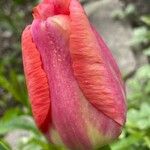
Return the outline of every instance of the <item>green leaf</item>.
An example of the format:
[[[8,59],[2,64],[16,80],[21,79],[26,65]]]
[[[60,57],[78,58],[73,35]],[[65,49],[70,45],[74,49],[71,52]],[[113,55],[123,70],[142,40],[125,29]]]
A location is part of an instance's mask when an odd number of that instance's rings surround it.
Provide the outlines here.
[[[150,137],[146,136],[145,135],[144,140],[145,142],[149,149],[150,149]]]
[[[10,150],[1,140],[0,142],[0,150]]]
[[[18,109],[20,108],[10,108],[12,109],[8,109],[5,113],[3,117],[2,117],[0,121],[5,121],[6,122],[13,119],[14,118],[18,117],[19,115],[20,113],[21,115],[21,110]]]
[[[143,66],[137,70],[136,77],[138,79],[150,79],[150,65],[145,65]]]
[[[150,47],[148,48],[143,51],[144,55],[149,56],[150,56]]]
[[[128,138],[121,139],[121,140],[111,145],[112,150],[132,150],[132,146],[138,142],[144,137],[142,136],[137,137],[133,135],[129,135],[131,136],[128,136]]]
[[[142,16],[141,19],[146,25],[150,26],[150,15],[148,16]]]
[[[137,45],[143,43],[148,43],[149,41],[150,36],[149,38],[150,34],[150,33],[147,28],[143,26],[144,27],[139,27],[134,29],[133,35],[133,39],[131,41],[132,46],[133,45]]]
[[[128,127],[142,130],[145,130],[150,128],[150,105],[147,103],[142,103],[141,108],[140,106],[140,110],[132,109],[131,108],[128,112],[128,116],[127,114],[128,117],[127,124]]]
[[[19,99],[18,100],[23,104],[27,106],[28,104],[27,92],[26,89],[24,81],[24,77],[21,75],[16,74],[13,69],[12,71],[11,69],[10,74],[10,80],[12,85],[14,89],[16,94],[17,94]]]
[[[23,115],[21,116],[11,117],[8,119],[9,118],[5,119],[1,119],[0,122],[0,134],[3,135],[13,130],[18,129],[27,130],[32,132],[37,135],[40,135],[40,133],[31,119],[31,118],[32,117]],[[6,118],[6,117],[7,116],[3,117]]]
[[[12,95],[15,99],[17,101],[21,103],[26,106],[28,106],[27,92],[26,91],[25,84],[23,78],[19,78],[22,77],[18,75],[12,70],[11,70],[8,78],[7,78],[3,75],[1,73],[0,78],[0,86],[4,89],[8,91],[8,92],[12,94]]]
[[[21,4],[25,2],[24,0],[12,0],[17,4]]]
[[[126,7],[125,12],[126,16],[128,16],[135,13],[136,10],[134,5],[132,4],[130,4]]]
[[[30,139],[25,143],[20,144],[19,149],[22,150],[29,150],[34,149],[38,150],[39,148],[39,150],[43,149],[46,150],[50,150],[50,148],[48,142],[45,141],[47,140],[44,141],[38,138],[35,137]]]
[[[59,145],[60,146],[56,145],[55,145],[51,143],[50,143],[46,140],[44,136],[40,135],[42,136],[37,136],[34,134],[30,137],[32,138],[28,138],[27,140],[20,142],[19,146],[19,150],[27,150],[34,149],[39,150],[37,149],[44,150],[68,150],[64,147]],[[30,148],[33,147],[35,148]]]

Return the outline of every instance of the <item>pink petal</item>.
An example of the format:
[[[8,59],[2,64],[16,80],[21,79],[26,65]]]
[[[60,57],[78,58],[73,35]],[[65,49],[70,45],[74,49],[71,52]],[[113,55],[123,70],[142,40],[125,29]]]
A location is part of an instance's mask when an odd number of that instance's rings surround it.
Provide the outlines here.
[[[85,150],[91,150],[96,145],[100,144],[101,146],[114,139],[120,134],[122,127],[111,119],[106,116],[95,108],[90,104],[82,93],[74,76],[72,65],[72,61],[70,56],[69,45],[69,31],[67,34],[63,26],[68,27],[61,23],[57,24],[52,17],[50,20],[49,17],[46,21],[34,20],[32,27],[32,35],[35,42],[40,53],[43,64],[44,69],[48,76],[49,85],[51,90],[52,114],[52,120],[54,128],[57,130],[64,143],[71,149],[74,150],[78,149]],[[66,18],[66,24],[70,19],[66,16],[60,16]]]

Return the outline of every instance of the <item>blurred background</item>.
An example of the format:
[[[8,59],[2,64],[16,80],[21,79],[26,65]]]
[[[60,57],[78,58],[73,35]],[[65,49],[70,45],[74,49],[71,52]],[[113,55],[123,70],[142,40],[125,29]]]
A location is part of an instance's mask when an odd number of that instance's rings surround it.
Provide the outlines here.
[[[82,2],[88,15],[90,20],[101,34],[112,51],[120,67],[126,85],[128,105],[127,121],[124,129],[118,140],[110,145],[112,150],[150,150],[150,0],[82,0]],[[0,0],[0,150],[10,149],[15,150],[63,150],[63,147],[57,147],[48,143],[35,126],[31,114],[23,72],[20,40],[22,31],[26,25],[31,23],[32,19],[32,9],[38,1],[36,0]]]

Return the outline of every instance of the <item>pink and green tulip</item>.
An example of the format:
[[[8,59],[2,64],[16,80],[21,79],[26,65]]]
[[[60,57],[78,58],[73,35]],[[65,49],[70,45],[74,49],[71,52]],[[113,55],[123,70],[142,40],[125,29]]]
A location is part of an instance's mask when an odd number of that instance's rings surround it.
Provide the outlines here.
[[[33,9],[33,14],[34,18],[31,25],[27,26],[22,35],[22,45],[23,61],[26,80],[34,118],[36,123],[39,128],[52,143],[65,145],[71,150],[93,150],[98,147],[102,147],[117,138],[120,134],[124,125],[126,117],[126,112],[125,91],[124,86],[119,69],[111,53],[103,40],[89,21],[83,9],[78,0],[43,0],[40,4]]]

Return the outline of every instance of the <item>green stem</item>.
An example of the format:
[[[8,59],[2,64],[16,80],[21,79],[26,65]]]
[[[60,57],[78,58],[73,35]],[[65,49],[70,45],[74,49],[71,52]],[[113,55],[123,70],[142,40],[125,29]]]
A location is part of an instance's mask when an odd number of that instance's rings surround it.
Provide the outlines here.
[[[110,146],[108,145],[104,145],[106,146],[96,149],[97,150],[111,150]]]

